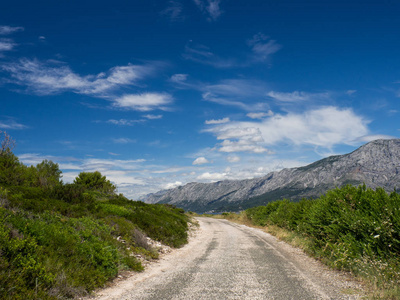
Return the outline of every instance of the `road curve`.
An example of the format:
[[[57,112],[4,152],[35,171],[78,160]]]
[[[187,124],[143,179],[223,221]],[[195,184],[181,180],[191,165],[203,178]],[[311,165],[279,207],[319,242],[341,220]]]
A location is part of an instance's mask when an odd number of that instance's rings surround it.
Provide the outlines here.
[[[359,286],[355,283],[348,280],[344,274],[329,270],[318,262],[308,257],[301,251],[292,247],[268,234],[258,229],[232,223],[225,220],[220,220],[209,218],[198,218],[200,228],[195,238],[186,246],[169,255],[143,274],[129,279],[108,291],[101,292],[96,299],[195,299],[280,299],[284,300],[295,299],[360,299]]]

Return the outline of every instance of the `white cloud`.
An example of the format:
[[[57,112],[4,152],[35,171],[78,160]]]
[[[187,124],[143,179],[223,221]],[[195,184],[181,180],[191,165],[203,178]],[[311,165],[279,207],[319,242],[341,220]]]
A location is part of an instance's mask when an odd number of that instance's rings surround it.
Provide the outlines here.
[[[145,93],[141,94],[128,94],[114,100],[114,106],[133,110],[144,111],[142,112],[154,110],[156,109],[167,110],[167,107],[173,100],[171,95],[164,93]]]
[[[22,27],[4,26],[0,26],[0,35],[7,35],[17,32],[22,31],[25,29]]]
[[[248,140],[237,140],[239,141],[224,140],[220,145],[219,151],[221,152],[225,152],[229,153],[234,152],[243,152],[262,153],[267,153],[268,151],[269,150],[255,143]]]
[[[204,157],[199,157],[195,159],[192,164],[195,165],[201,165],[211,163],[211,162]]]
[[[0,39],[0,52],[5,51],[9,51],[13,49],[16,45],[11,39]]]
[[[267,113],[263,112],[253,113],[249,113],[245,116],[247,116],[252,119],[262,119],[264,118],[273,116],[275,114],[270,110],[269,109]]]
[[[183,7],[182,3],[181,3],[177,1],[168,1],[168,6],[160,13],[163,15],[167,16],[172,21],[180,21],[184,20],[184,16],[182,15]]]
[[[221,105],[230,106],[236,107],[246,111],[258,110],[262,110],[266,108],[267,104],[265,103],[257,103],[249,104],[238,100],[237,101],[235,97],[231,98],[220,97],[211,93],[207,92],[202,94],[203,100],[219,104]]]
[[[127,160],[104,159],[94,158],[88,158],[83,161],[81,165],[83,170],[89,171],[93,171],[116,170],[114,169],[123,170],[129,170],[131,171],[138,168],[142,163],[146,161],[145,159]]]
[[[148,115],[143,115],[144,118],[151,120],[162,119],[163,117],[163,115],[158,115],[146,114]]]
[[[222,13],[222,12],[219,6],[220,4],[220,0],[194,0],[195,3],[201,11],[209,15],[208,21],[215,21]]]
[[[363,136],[357,139],[357,141],[364,142],[369,142],[380,139],[393,139],[397,138],[397,137],[386,135],[365,135],[367,136]]]
[[[273,54],[280,50],[282,47],[281,45],[277,44],[275,40],[268,39],[270,38],[261,33],[257,33],[259,34],[254,35],[252,39],[248,41],[248,44],[252,49],[254,56],[253,55],[254,60],[259,61],[263,61],[267,60],[268,57]]]
[[[197,180],[217,181],[223,180],[226,179],[227,173],[215,173],[205,172],[197,177]]]
[[[221,140],[232,139],[240,139],[244,138],[255,142],[262,142],[263,140],[261,133],[262,132],[258,129],[260,128],[252,127],[237,127],[233,128],[229,128],[224,130],[220,130],[218,133],[217,139]]]
[[[155,67],[151,65],[142,66],[138,65],[117,66],[112,68],[106,73],[100,73],[96,75],[92,75],[82,76],[73,72],[70,67],[62,63],[53,61],[42,62],[36,59],[32,60],[24,58],[15,63],[8,63],[1,66],[3,70],[10,73],[13,83],[26,87],[31,91],[40,95],[49,95],[69,91],[80,94],[90,95],[100,97],[106,97],[115,90],[123,86],[130,85],[135,85],[137,81],[151,74]]]
[[[213,124],[221,124],[230,122],[230,119],[227,117],[226,117],[222,119],[213,120],[215,119],[210,120],[206,120],[205,123],[206,124],[208,125]]]
[[[128,186],[128,187],[134,185],[146,185],[145,181],[141,178],[136,177],[129,174],[129,171],[113,170],[107,170],[106,173],[106,177],[112,182],[117,185],[117,187],[120,191],[120,189]]]
[[[0,128],[2,129],[17,130],[29,128],[27,126],[17,122],[14,119],[10,118],[9,119],[5,121],[1,121],[0,119]]]
[[[172,189],[183,185],[183,183],[179,181],[175,181],[177,182],[169,183],[165,184],[163,188],[166,189]]]
[[[291,113],[284,115],[277,114],[267,119],[251,122],[232,122],[228,124],[221,124],[205,130],[214,134],[218,140],[224,141],[216,146],[220,152],[233,152],[272,153],[264,147],[268,145],[275,145],[279,143],[291,143],[295,145],[311,145],[326,148],[330,148],[335,145],[342,144],[355,145],[358,139],[369,134],[367,125],[369,121],[355,114],[352,109],[348,108],[341,109],[336,107],[329,106],[307,111],[301,114]]]
[[[151,171],[151,173],[156,174],[162,174],[173,173],[177,173],[182,171],[186,168],[182,167],[167,167],[162,169]]]
[[[228,156],[227,159],[228,162],[233,163],[240,162],[241,158],[238,156]]]
[[[237,67],[241,68],[260,63],[268,62],[271,55],[283,48],[277,42],[262,34],[255,34],[252,39],[247,41],[247,45],[251,48],[251,52],[243,53],[238,54],[235,48],[227,50],[234,53],[232,54],[228,53],[220,54],[222,53],[216,54],[208,46],[200,44],[195,44],[191,41],[185,45],[184,53],[182,54],[183,58],[207,65],[210,65],[216,68],[228,68]],[[201,4],[204,1],[197,1]]]
[[[358,91],[356,90],[347,90],[346,93],[348,95],[352,95]]]
[[[337,144],[353,144],[355,139],[368,133],[367,125],[369,122],[362,117],[355,114],[352,109],[340,109],[336,107],[323,107],[318,109],[307,111],[302,114],[290,114],[283,116],[278,115],[267,120],[261,128],[266,143],[274,143],[288,140],[298,145],[303,144],[309,144],[329,148]]]
[[[192,46],[186,45],[184,52],[182,55],[183,58],[199,63],[205,64],[206,65],[210,65],[216,68],[230,68],[234,66],[238,66],[237,59],[227,58],[226,56],[222,57],[210,51],[210,48],[204,45],[196,45]]]
[[[119,144],[125,144],[132,143],[136,143],[136,140],[128,138],[116,138],[112,140],[114,141],[112,142]]]
[[[307,101],[315,99],[325,99],[329,98],[329,93],[308,93],[300,91],[295,91],[291,93],[286,93],[270,91],[267,95],[272,98],[279,101],[284,102],[296,102]]]
[[[181,83],[186,81],[188,77],[188,74],[175,74],[171,76],[170,81],[176,83]]]
[[[140,123],[146,121],[144,120],[131,120],[121,119],[117,120],[111,119],[105,122],[107,122],[108,123],[121,126],[133,126],[135,124]]]
[[[203,91],[222,96],[226,96],[230,97],[234,96],[239,97],[264,97],[265,93],[267,89],[264,82],[256,80],[232,79],[226,79],[222,80],[216,84],[210,84],[204,86]]]

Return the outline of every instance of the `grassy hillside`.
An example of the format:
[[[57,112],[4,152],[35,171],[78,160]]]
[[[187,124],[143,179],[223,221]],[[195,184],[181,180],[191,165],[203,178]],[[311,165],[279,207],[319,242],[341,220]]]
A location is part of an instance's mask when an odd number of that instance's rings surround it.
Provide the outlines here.
[[[169,205],[152,205],[128,200],[121,194],[116,194],[114,186],[98,172],[80,174],[73,184],[63,184],[57,164],[46,161],[34,167],[27,167],[20,163],[8,147],[0,149],[0,299],[51,299],[70,298],[84,295],[114,278],[123,270],[141,271],[143,267],[134,255],[138,254],[150,258],[156,258],[159,253],[148,244],[148,237],[173,247],[179,247],[187,242],[187,218],[182,210]]]
[[[304,199],[299,202],[291,202],[287,200],[279,200],[266,205],[248,209],[240,214],[226,213],[222,215],[229,219],[240,219],[253,225],[266,227],[269,232],[279,235],[285,240],[302,248],[307,252],[333,268],[349,271],[367,283],[374,299],[400,299],[400,195],[395,192],[388,194],[382,189],[368,189],[364,186],[355,187],[350,185],[332,190],[315,200]]]

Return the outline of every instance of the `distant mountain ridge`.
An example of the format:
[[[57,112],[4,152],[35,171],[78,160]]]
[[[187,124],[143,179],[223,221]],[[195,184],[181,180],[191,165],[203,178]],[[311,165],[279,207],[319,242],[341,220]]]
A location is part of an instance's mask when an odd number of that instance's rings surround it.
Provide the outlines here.
[[[316,198],[330,189],[348,184],[358,185],[363,183],[372,188],[381,187],[389,192],[400,188],[400,139],[392,139],[390,140],[376,140],[366,144],[348,154],[328,157],[303,167],[286,169],[269,173],[265,177],[242,180],[228,180],[211,183],[191,183],[169,190],[164,190],[154,194],[147,195],[143,200],[148,203],[169,203],[185,209],[201,213],[213,211],[219,212],[224,211],[236,211],[258,205],[262,205],[275,200],[284,198],[298,200],[304,197],[311,198]]]

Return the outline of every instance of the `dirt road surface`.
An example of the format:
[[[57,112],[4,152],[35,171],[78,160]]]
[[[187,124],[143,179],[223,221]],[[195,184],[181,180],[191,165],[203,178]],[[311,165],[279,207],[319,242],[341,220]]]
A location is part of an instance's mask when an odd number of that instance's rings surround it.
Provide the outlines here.
[[[110,288],[97,292],[95,300],[116,299],[155,299],[159,300],[170,299],[279,299],[285,300],[318,299],[361,299],[361,289],[358,284],[350,280],[345,274],[328,269],[313,259],[308,257],[300,250],[292,247],[259,229],[252,228],[222,220],[207,218],[198,218],[200,226],[195,235],[186,246],[165,256],[158,262],[149,266],[145,272],[134,275]]]

